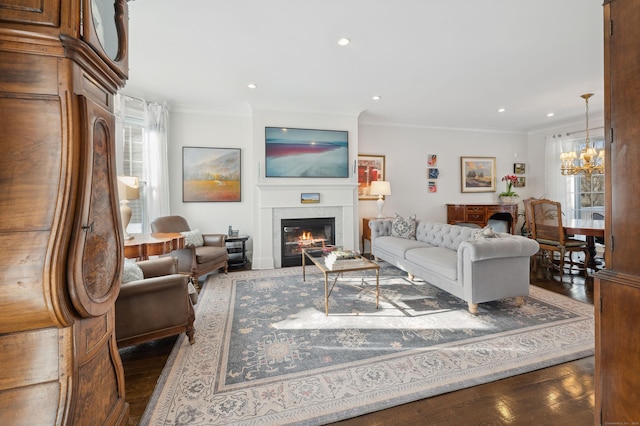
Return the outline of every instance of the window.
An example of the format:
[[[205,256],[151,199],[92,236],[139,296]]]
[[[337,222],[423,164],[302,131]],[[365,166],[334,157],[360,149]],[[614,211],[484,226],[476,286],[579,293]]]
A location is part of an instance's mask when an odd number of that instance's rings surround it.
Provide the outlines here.
[[[573,199],[574,203],[573,214],[573,218],[586,219],[592,219],[596,214],[596,218],[603,218],[605,206],[605,179],[604,174],[593,174],[591,175],[578,175],[573,178]],[[605,146],[604,138],[601,136],[590,139],[590,143],[597,151],[604,150]],[[585,146],[585,140],[574,141],[575,151],[580,152]]]
[[[144,216],[144,206],[145,188],[143,176],[143,159],[144,127],[144,112],[142,102],[125,98],[125,111],[123,123],[123,140],[122,144],[123,154],[122,174],[128,176],[134,176],[138,177],[140,184],[140,198],[136,200],[130,200],[129,205],[132,210],[132,217],[126,232],[133,233],[142,233]]]

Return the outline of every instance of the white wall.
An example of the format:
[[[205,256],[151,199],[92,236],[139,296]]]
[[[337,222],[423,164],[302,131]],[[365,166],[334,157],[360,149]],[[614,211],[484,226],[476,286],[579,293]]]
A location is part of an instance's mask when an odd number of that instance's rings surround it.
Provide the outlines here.
[[[445,129],[418,127],[407,127],[360,125],[359,149],[361,154],[385,155],[386,180],[391,182],[392,194],[386,197],[383,214],[392,217],[396,212],[402,216],[416,215],[420,218],[443,222],[446,221],[446,203],[497,202],[499,193],[505,190],[505,184],[500,179],[507,174],[513,174],[513,162],[523,163],[527,164],[527,186],[516,190],[521,199],[530,196],[529,182],[534,183],[542,178],[530,172],[529,164],[527,138],[525,134],[468,130]],[[461,193],[461,156],[477,156],[496,157],[497,192],[483,193]],[[437,193],[428,193],[427,160],[429,154],[438,155],[437,166],[439,172]],[[360,217],[375,217],[377,213],[376,201],[371,200],[359,200]]]
[[[513,162],[526,163],[526,187],[517,189],[521,199],[532,196],[539,197],[545,194],[544,150],[545,136],[583,130],[585,124],[579,121],[527,134],[474,130],[359,124],[356,116],[332,114],[273,111],[253,111],[251,116],[226,116],[221,114],[192,111],[172,111],[170,115],[169,140],[169,170],[171,198],[171,213],[187,217],[191,226],[205,232],[226,233],[230,224],[242,234],[257,235],[265,225],[261,220],[257,201],[256,184],[267,185],[275,179],[264,179],[264,127],[286,125],[292,127],[342,129],[349,130],[352,159],[359,154],[386,155],[386,178],[392,184],[392,195],[387,196],[383,213],[389,217],[396,213],[404,216],[416,214],[420,218],[445,222],[447,203],[495,202],[505,187],[500,177],[513,173]],[[182,146],[222,147],[241,148],[242,167],[242,201],[238,203],[182,203]],[[460,156],[481,156],[496,157],[497,171],[497,191],[488,193],[461,193]],[[357,205],[355,239],[357,245],[362,218],[378,215],[375,200],[358,200]],[[438,192],[428,193],[427,158],[430,154],[438,155]],[[259,259],[263,253],[268,257],[271,248],[256,246],[259,263],[269,264],[269,259]],[[593,117],[591,127],[603,126],[602,115]],[[301,185],[319,183],[316,179],[298,180]],[[250,257],[254,244],[253,239],[248,244]]]
[[[252,229],[253,187],[252,183],[255,179],[255,173],[252,167],[246,166],[255,163],[252,146],[251,118],[247,116],[226,116],[218,114],[195,111],[170,111],[169,144],[168,148],[171,208],[171,214],[184,216],[188,221],[192,229],[198,228],[204,233],[227,233],[230,224],[242,234],[251,234]],[[182,150],[184,146],[194,147],[241,148],[241,202],[182,202]]]

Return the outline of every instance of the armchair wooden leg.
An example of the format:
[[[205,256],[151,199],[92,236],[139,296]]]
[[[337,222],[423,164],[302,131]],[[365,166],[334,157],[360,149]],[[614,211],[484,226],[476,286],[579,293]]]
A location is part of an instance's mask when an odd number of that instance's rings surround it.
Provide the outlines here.
[[[474,303],[468,303],[468,308],[470,313],[476,315],[478,311],[478,304]]]
[[[517,296],[515,299],[516,306],[519,307],[523,306],[525,302],[525,297],[523,296]]]

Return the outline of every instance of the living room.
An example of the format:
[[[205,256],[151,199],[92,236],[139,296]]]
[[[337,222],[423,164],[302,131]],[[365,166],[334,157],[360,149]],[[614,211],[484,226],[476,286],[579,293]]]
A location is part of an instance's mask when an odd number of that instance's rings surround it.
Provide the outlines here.
[[[204,368],[217,370],[208,351],[224,346],[217,339],[251,334],[240,315],[245,298],[253,303],[266,336],[301,328],[309,334],[344,317],[351,323],[366,324],[365,314],[386,315],[397,309],[392,288],[400,273],[385,265],[389,287],[382,288],[382,311],[371,303],[372,288],[362,278],[335,291],[356,291],[347,298],[331,297],[345,315],[325,315],[318,306],[323,288],[318,276],[306,276],[310,286],[293,284],[275,297],[272,289],[298,279],[298,268],[279,268],[276,220],[291,211],[336,216],[336,244],[368,251],[361,243],[362,218],[376,216],[378,209],[375,199],[359,199],[357,169],[360,156],[384,158],[384,179],[392,184],[382,212],[446,222],[446,203],[495,203],[504,187],[501,176],[517,173],[519,199],[543,196],[553,198],[571,182],[560,173],[559,149],[583,145],[587,133],[602,146],[610,99],[603,85],[603,4],[578,1],[487,5],[410,2],[394,5],[364,1],[305,4],[296,1],[203,3],[197,13],[168,0],[116,2],[115,27],[106,29],[119,40],[114,54],[101,37],[100,7],[113,13],[111,0],[43,1],[44,10],[1,8],[0,54],[8,71],[1,106],[8,123],[3,132],[5,200],[2,303],[2,359],[6,366],[2,418],[54,424],[124,423],[140,394],[128,389],[136,383],[125,379],[114,332],[113,307],[121,287],[122,241],[115,170],[122,175],[122,158],[112,159],[110,143],[121,111],[114,110],[112,95],[123,85],[122,96],[168,107],[167,165],[156,169],[166,181],[168,203],[160,210],[146,209],[150,220],[159,212],[180,215],[205,233],[225,233],[232,228],[248,237],[252,270],[212,275],[207,299],[198,301],[198,326],[195,347],[181,335],[175,352],[197,354]],[[572,399],[560,418],[569,420],[579,404],[582,418],[594,417],[593,315],[594,277],[572,274],[564,279],[531,277],[532,300],[565,296],[574,311],[553,310],[549,316],[567,315],[583,335],[569,362],[537,370],[513,382],[519,388],[542,377],[546,386],[529,387],[517,404],[504,398],[516,392],[490,383],[501,419],[524,419],[539,406],[554,412],[559,397]],[[347,178],[267,178],[265,127],[341,130],[349,133]],[[241,150],[241,198],[231,202],[195,202],[184,197],[185,147]],[[458,334],[494,329],[495,312],[507,313],[502,325],[512,326],[514,315],[529,319],[540,314],[538,301],[521,307],[507,300],[482,305],[478,317],[462,308],[465,323],[448,320],[445,327],[416,327],[410,333],[426,342],[446,329]],[[486,158],[496,166],[489,191],[465,191],[461,157]],[[411,316],[429,320],[430,310],[459,311],[460,300],[451,299],[443,310],[429,283],[417,281]],[[142,370],[165,364],[175,340],[157,342],[147,347]],[[303,411],[310,408],[303,400],[320,395],[306,387],[316,379],[302,372],[308,379],[290,394]],[[208,392],[193,375],[184,386],[187,397]],[[616,240],[618,266],[627,267],[625,235]],[[204,403],[202,413],[225,417],[225,401],[216,405]],[[242,362],[244,347],[252,347],[256,339],[222,357]],[[236,287],[248,292],[233,302],[239,316],[227,315]],[[536,344],[539,356],[530,356],[529,368],[539,368],[545,347]],[[243,389],[256,389],[252,370],[243,376]],[[460,399],[458,407],[445,403],[459,420],[466,414]],[[456,349],[441,357],[445,361],[474,351]],[[284,347],[275,342],[273,349],[279,367],[290,365],[276,351]],[[268,417],[280,402],[276,398],[261,408]],[[402,348],[401,338],[385,341],[386,350]],[[277,318],[287,298],[294,313]],[[143,404],[170,406],[146,394]],[[148,221],[141,220],[131,232],[147,232]],[[122,10],[130,9],[129,32],[125,31]],[[348,332],[337,336],[348,347],[354,336]],[[342,381],[342,368],[337,365],[330,380]],[[187,401],[176,416],[194,414]],[[581,94],[594,92],[586,112]],[[493,359],[478,351],[490,372]],[[267,310],[277,313],[273,320],[260,320]],[[236,384],[230,382],[228,401],[233,402]],[[163,345],[161,362],[150,353]],[[534,332],[545,332],[544,322],[533,324]],[[372,26],[382,18],[398,25]],[[370,383],[383,377],[368,369]],[[188,356],[172,364],[189,367]],[[319,363],[335,362],[330,351]],[[144,386],[155,386],[159,371]],[[280,380],[267,378],[264,390]],[[255,287],[235,285],[244,278]],[[415,285],[402,273],[402,285]],[[342,397],[324,402],[348,404]],[[234,319],[236,329],[221,324]],[[255,395],[270,400],[271,391]],[[474,407],[484,406],[481,394]],[[544,336],[538,342],[557,342]],[[518,404],[518,414],[508,412]],[[328,299],[325,276],[324,301]]]
[[[349,131],[349,165],[361,155],[385,156],[385,179],[391,183],[392,194],[385,197],[384,213],[446,221],[446,203],[496,203],[504,185],[500,178],[514,172],[514,163],[526,164],[525,186],[517,189],[520,199],[550,195],[545,185],[549,160],[545,158],[546,139],[569,134],[584,138],[584,104],[579,95],[591,91],[589,126],[594,134],[603,131],[602,39],[600,4],[564,5],[553,14],[570,13],[579,26],[580,36],[568,38],[547,30],[517,11],[503,10],[505,18],[513,12],[513,23],[494,17],[501,30],[486,37],[497,45],[475,57],[476,44],[468,46],[454,38],[451,45],[465,49],[453,55],[441,52],[447,47],[436,49],[433,56],[454,60],[454,56],[470,55],[468,61],[456,62],[437,79],[455,71],[458,81],[450,78],[448,91],[416,78],[419,69],[430,75],[434,66],[427,60],[403,60],[404,66],[416,68],[410,73],[415,90],[402,87],[397,93],[405,93],[406,105],[397,107],[401,100],[388,82],[377,81],[365,98],[360,86],[354,89],[341,87],[359,78],[362,57],[386,36],[390,37],[394,30],[386,29],[369,40],[356,37],[365,33],[356,5],[344,8],[344,15],[333,25],[353,35],[351,46],[337,46],[338,33],[324,30],[306,42],[314,47],[321,42],[328,70],[309,71],[310,86],[327,84],[324,78],[315,83],[312,79],[343,62],[354,66],[339,85],[344,93],[332,102],[313,93],[296,101],[285,99],[303,90],[296,85],[306,83],[291,78],[289,59],[301,41],[287,45],[286,35],[304,25],[315,25],[302,7],[292,8],[291,19],[281,18],[290,28],[276,32],[252,46],[254,59],[241,62],[232,49],[247,49],[253,34],[264,32],[262,14],[268,14],[270,8],[245,19],[247,37],[236,47],[227,42],[218,57],[231,60],[226,71],[212,56],[205,61],[199,47],[179,48],[179,38],[162,34],[162,13],[172,13],[170,5],[148,5],[142,2],[130,3],[131,67],[129,80],[122,94],[154,102],[169,104],[168,140],[170,212],[187,217],[192,227],[207,232],[225,233],[230,226],[251,237],[247,245],[254,269],[275,267],[272,224],[260,202],[265,196],[272,197],[274,188],[288,186],[290,207],[295,208],[294,193],[320,192],[320,204],[312,207],[326,207],[332,189],[358,182],[352,170],[346,179],[265,178],[265,126]],[[241,152],[241,202],[183,203],[182,147],[240,148]],[[495,157],[497,179],[493,192],[461,192],[461,156]],[[171,57],[170,62],[192,61],[211,71],[206,80],[187,62],[190,86],[166,84],[178,70],[160,62],[154,50],[145,47],[151,39],[174,46],[180,58]],[[354,222],[345,224],[342,245],[367,251],[367,247],[360,247],[361,218],[377,216],[376,200],[358,200],[355,194],[349,202]],[[530,83],[525,72],[515,78],[495,77],[511,67],[504,59],[520,51],[527,62],[515,72],[527,67],[542,80]],[[528,46],[533,37],[543,37],[542,45],[554,42],[554,49],[531,44],[529,53],[503,40],[499,33],[520,26],[523,45]],[[436,191],[429,190],[427,156],[437,155]],[[415,49],[431,33],[413,28],[414,40],[404,40],[406,50]],[[215,39],[217,34],[207,34],[200,26],[183,43]],[[386,12],[404,16],[396,7],[363,7],[369,16]],[[273,70],[265,66],[266,46],[281,60]],[[285,74],[292,88],[268,80],[271,72]],[[233,25],[221,22],[210,28],[228,36]],[[454,70],[462,65],[489,80]],[[366,72],[388,80],[385,69]],[[228,16],[241,15],[241,8],[229,7]],[[188,12],[173,14],[176,22],[187,19]],[[546,15],[543,5],[526,12]],[[474,29],[480,25],[466,16],[462,19]],[[360,99],[346,98],[348,92],[359,92]],[[505,105],[515,101],[512,94],[518,94],[520,104]],[[498,88],[499,93],[488,95],[490,86]],[[252,81],[259,86],[252,90],[245,86]],[[441,12],[444,16],[453,13],[447,6]],[[389,58],[390,62],[402,56],[400,51]],[[370,99],[380,89],[381,100]],[[525,86],[530,97],[521,98]],[[434,93],[435,102],[424,93]],[[533,29],[535,36],[522,34]],[[571,76],[552,77],[562,72]],[[384,46],[381,57],[390,51]],[[473,117],[464,113],[475,109]],[[429,11],[431,7],[421,6],[420,10]],[[153,86],[154,79],[162,84]]]

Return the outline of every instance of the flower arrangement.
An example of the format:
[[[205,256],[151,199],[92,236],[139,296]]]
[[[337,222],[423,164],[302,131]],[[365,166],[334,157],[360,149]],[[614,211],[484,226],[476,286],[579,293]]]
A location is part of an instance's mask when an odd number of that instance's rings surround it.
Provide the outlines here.
[[[512,190],[512,187],[517,184],[518,180],[517,176],[513,175],[507,175],[502,178],[502,181],[506,182],[506,191],[502,192],[499,196],[503,197],[518,197],[518,194]]]

